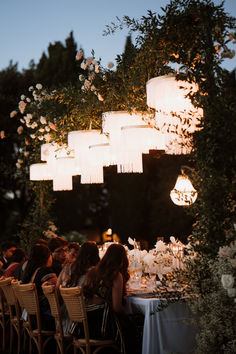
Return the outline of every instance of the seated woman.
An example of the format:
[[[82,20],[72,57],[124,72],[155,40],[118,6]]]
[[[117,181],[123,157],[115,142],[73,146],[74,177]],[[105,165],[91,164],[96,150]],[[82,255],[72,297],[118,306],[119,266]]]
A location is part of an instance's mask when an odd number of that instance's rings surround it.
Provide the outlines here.
[[[85,276],[89,268],[96,265],[99,261],[99,253],[97,245],[93,241],[88,241],[83,244],[80,248],[75,262],[66,264],[60,274],[57,281],[57,288],[61,285],[64,287],[68,287],[81,286],[85,278]],[[64,303],[61,308],[61,314],[63,326],[64,333],[68,333],[71,327],[71,323]]]
[[[13,253],[9,260],[9,264],[3,274],[6,277],[13,277],[15,274],[15,272],[19,266],[22,261],[23,263],[26,259],[26,256],[25,251],[21,248],[16,248],[13,252]]]
[[[121,353],[136,353],[136,330],[134,325],[126,314],[124,308],[126,292],[126,284],[129,278],[128,267],[128,260],[125,248],[120,244],[111,244],[100,262],[88,272],[83,285],[84,296],[85,296],[90,335],[94,338],[116,338],[119,345]]]
[[[52,256],[50,250],[47,245],[41,244],[35,244],[31,249],[29,257],[23,276],[22,283],[27,283],[32,282],[36,284],[37,292],[38,293],[40,310],[42,321],[42,328],[46,330],[50,330],[55,328],[55,323],[53,317],[51,316],[49,303],[43,292],[42,288],[42,284],[47,281],[52,284],[56,284],[57,278],[55,274],[51,269],[52,261]]]

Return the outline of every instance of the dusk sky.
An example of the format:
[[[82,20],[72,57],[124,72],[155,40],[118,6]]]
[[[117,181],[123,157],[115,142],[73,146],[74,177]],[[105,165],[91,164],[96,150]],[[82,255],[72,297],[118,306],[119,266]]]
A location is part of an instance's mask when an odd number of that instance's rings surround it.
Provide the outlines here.
[[[161,7],[165,7],[169,2],[168,0],[119,0],[115,1],[109,0],[91,1],[71,0],[0,0],[0,70],[7,67],[12,58],[14,64],[18,62],[18,69],[28,68],[31,58],[37,64],[43,52],[47,53],[48,44],[57,41],[64,43],[70,32],[73,31],[74,38],[78,46],[83,48],[85,52],[85,56],[90,56],[92,50],[94,50],[96,59],[101,58],[101,63],[105,68],[110,60],[115,63],[115,55],[123,53],[125,41],[127,34],[127,30],[118,31],[113,35],[103,36],[105,26],[116,20],[117,15],[120,19],[125,15],[138,19],[147,14],[148,9],[161,14]],[[232,16],[236,17],[236,0],[225,0],[225,10]],[[225,61],[225,66],[229,71],[236,67],[236,56],[233,59]],[[221,1],[216,0],[214,4],[219,4]]]

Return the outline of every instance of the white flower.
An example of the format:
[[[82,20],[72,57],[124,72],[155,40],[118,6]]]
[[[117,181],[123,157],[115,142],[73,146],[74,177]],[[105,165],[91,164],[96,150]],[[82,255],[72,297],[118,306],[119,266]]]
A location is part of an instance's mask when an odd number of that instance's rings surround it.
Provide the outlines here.
[[[90,89],[92,92],[96,90],[96,87],[93,85],[92,84]]]
[[[3,129],[0,133],[1,140],[2,139],[6,138],[5,137],[5,131]]]
[[[19,126],[17,129],[17,132],[19,135],[22,134],[23,130],[23,126]]]
[[[176,244],[176,241],[174,236],[172,236],[171,235],[170,240],[173,244]]]
[[[46,132],[49,132],[51,130],[49,126],[46,126],[45,129]]]
[[[232,288],[234,283],[234,277],[230,274],[223,274],[221,277],[221,282],[223,286],[225,289]]]
[[[29,119],[32,119],[33,117],[33,115],[29,113],[25,116]]]
[[[79,76],[79,80],[82,81],[86,80],[85,79],[84,75],[80,74]]]
[[[107,67],[110,69],[114,67],[114,66],[113,62],[108,62]]]
[[[20,111],[23,115],[26,105],[26,103],[24,101],[20,101],[18,105]]]
[[[143,257],[143,261],[147,266],[151,266],[154,262],[155,258],[155,256],[150,253],[148,253]]]
[[[30,136],[33,140],[34,139],[37,137],[33,134],[30,134]]]
[[[155,245],[156,251],[165,252],[167,248],[166,244],[162,241],[160,239]]]
[[[17,162],[21,164],[23,163],[23,160],[22,159],[18,159]]]
[[[56,131],[57,129],[55,124],[51,122],[48,123],[48,124],[51,129]]]
[[[50,134],[45,134],[43,137],[46,142],[50,142],[51,140],[51,138]]]
[[[77,52],[76,56],[76,60],[78,60],[82,59],[82,58],[84,55],[84,53],[82,49],[81,49]]]
[[[32,87],[31,85],[28,90],[31,91],[35,90],[34,89],[33,85]]]
[[[25,100],[26,96],[25,95],[21,95],[21,99],[22,101]]]
[[[221,258],[229,258],[233,257],[234,253],[235,253],[234,249],[228,246],[222,246],[224,247],[220,247],[218,253]]]
[[[39,132],[44,133],[45,129],[44,128],[40,128],[39,131]]]
[[[10,113],[10,118],[13,118],[15,115],[16,117],[17,111],[15,110]]]
[[[21,164],[17,163],[16,162],[16,166],[18,169],[21,168]]]
[[[87,67],[86,63],[83,61],[80,66],[84,71]]]
[[[40,119],[41,124],[47,124],[47,121],[45,117],[41,116]]]
[[[228,296],[231,297],[235,297],[236,293],[236,288],[227,288]]]
[[[134,240],[130,237],[128,237],[128,242],[130,245],[134,245]]]
[[[28,157],[29,156],[29,152],[27,151],[25,151],[24,154],[25,157]]]
[[[41,90],[43,86],[39,83],[37,84],[36,85],[36,89]]]
[[[33,122],[31,126],[31,129],[34,129],[39,125],[35,122]]]
[[[87,66],[91,64],[93,60],[93,57],[88,57],[86,60],[86,64]]]
[[[31,101],[31,99],[27,97],[26,100],[29,104]]]
[[[43,136],[38,136],[38,140],[42,141],[44,139]]]
[[[85,89],[89,89],[91,85],[91,82],[90,81],[86,79],[84,83],[84,87]]]

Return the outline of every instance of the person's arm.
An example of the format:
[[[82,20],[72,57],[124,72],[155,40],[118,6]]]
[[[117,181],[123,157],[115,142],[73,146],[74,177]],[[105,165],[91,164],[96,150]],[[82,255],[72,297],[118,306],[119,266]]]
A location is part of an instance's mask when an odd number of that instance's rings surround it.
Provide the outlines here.
[[[122,304],[123,288],[123,278],[121,273],[119,272],[116,278],[115,278],[113,282],[112,293],[112,306],[114,311],[120,313],[124,313],[124,308]]]

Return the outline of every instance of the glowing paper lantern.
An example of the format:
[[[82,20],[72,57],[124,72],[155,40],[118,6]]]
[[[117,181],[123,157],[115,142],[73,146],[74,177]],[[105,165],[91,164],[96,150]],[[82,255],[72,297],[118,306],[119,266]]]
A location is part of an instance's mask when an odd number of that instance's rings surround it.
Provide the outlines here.
[[[191,91],[193,92],[197,90],[197,86],[195,84],[191,84],[185,81],[180,81],[175,79],[175,75],[171,74],[154,78],[148,81],[146,85],[147,99],[147,105],[152,108],[155,108],[156,112],[156,126],[165,136],[165,143],[167,151],[166,152],[170,154],[185,154],[191,152],[191,139],[186,135],[195,131],[199,122],[199,119],[202,115],[202,109],[196,108],[193,106],[190,99],[185,96]]]
[[[176,183],[173,190],[170,192],[170,196],[174,204],[181,206],[188,206],[196,201],[197,197],[197,193],[187,175],[183,174],[178,176]]]
[[[109,135],[110,149],[110,160],[109,165],[119,165],[122,161],[124,155],[121,135],[122,134],[121,129],[123,127],[133,125],[139,125],[144,124],[144,116],[140,113],[131,114],[125,111],[109,111],[111,112],[106,112],[102,114],[102,129],[104,133]],[[129,154],[129,151],[127,149],[126,154]]]
[[[68,134],[68,146],[74,150],[75,154],[75,162],[77,173],[81,175],[81,184],[90,183],[103,183],[103,165],[98,156],[94,157],[90,150],[90,146],[107,143],[108,139],[100,130],[82,130],[80,131],[73,131]],[[94,159],[98,158],[95,164]]]
[[[52,180],[53,178],[53,176],[49,168],[47,163],[38,163],[30,165],[29,173],[30,177],[30,180],[39,181],[48,180]]]

